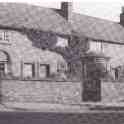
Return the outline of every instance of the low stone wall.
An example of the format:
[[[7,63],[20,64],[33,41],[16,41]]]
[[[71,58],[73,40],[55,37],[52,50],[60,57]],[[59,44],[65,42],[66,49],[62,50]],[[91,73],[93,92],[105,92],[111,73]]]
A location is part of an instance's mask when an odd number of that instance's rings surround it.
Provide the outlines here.
[[[42,81],[28,81],[10,80],[2,80],[1,84],[0,88],[1,86],[2,101],[5,102],[11,101],[12,102],[50,102],[55,103],[53,102],[66,103],[77,103],[81,102],[81,95],[82,91],[81,86],[81,82],[60,82]]]
[[[116,102],[123,101],[124,101],[124,82],[102,82],[101,85],[102,88],[101,89],[102,101],[107,102],[115,102],[118,101]]]

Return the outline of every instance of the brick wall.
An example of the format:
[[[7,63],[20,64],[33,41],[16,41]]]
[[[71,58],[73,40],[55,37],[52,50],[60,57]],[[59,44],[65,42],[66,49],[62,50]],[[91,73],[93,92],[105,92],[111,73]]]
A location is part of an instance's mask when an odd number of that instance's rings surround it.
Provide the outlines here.
[[[123,101],[124,101],[124,83],[122,82],[102,82],[101,87],[102,85],[102,90],[101,88],[102,94],[101,92],[102,96],[102,101],[107,102],[114,102],[118,101],[116,102]]]
[[[2,98],[3,102],[38,102],[50,102],[55,103],[53,102],[66,103],[77,103],[81,102],[81,91],[82,93],[81,84],[80,82],[60,82],[42,81],[28,81],[10,80],[3,80],[1,84],[1,90]]]

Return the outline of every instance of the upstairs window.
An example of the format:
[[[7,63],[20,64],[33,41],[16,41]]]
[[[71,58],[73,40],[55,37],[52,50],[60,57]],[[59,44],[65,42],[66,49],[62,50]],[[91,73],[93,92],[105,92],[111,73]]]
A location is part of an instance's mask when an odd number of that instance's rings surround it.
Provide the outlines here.
[[[9,41],[9,35],[8,31],[4,31],[4,39],[5,41]]]
[[[89,46],[89,50],[91,51],[98,52],[102,52],[103,51],[103,47],[101,42],[90,41]]]
[[[33,63],[24,63],[23,68],[23,77],[26,78],[31,78],[35,76],[35,68]]]
[[[8,31],[0,31],[0,41],[9,41],[9,35]]]
[[[61,47],[67,47],[68,45],[68,39],[67,38],[59,37],[58,35],[57,40],[56,46]]]

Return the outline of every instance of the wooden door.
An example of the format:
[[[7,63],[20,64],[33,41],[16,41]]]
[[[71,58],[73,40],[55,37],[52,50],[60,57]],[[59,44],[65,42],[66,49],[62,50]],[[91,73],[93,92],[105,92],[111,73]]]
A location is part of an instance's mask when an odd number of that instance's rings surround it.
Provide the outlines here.
[[[92,80],[87,80],[83,82],[83,101],[90,102],[96,102],[101,100],[101,84],[100,80],[96,79],[95,80],[91,79]]]

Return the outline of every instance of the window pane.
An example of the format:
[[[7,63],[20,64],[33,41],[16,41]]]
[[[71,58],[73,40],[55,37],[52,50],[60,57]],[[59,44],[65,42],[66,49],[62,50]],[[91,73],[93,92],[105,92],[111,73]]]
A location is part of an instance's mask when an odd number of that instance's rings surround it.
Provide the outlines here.
[[[26,63],[28,64],[24,64],[23,73],[24,77],[33,77],[34,75],[34,65],[32,64]]]

